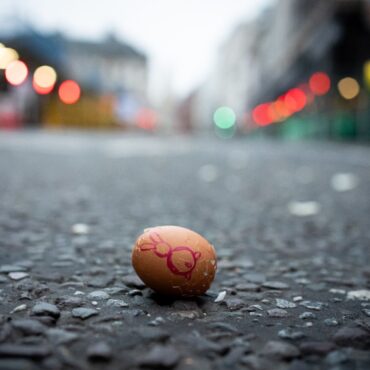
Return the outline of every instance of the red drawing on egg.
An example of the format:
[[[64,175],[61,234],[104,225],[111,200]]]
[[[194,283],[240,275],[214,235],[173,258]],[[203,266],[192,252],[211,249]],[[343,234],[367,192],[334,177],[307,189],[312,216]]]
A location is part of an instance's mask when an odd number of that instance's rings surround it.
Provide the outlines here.
[[[144,243],[139,245],[140,251],[153,251],[158,257],[162,258],[166,258],[167,266],[172,273],[177,275],[181,275],[190,281],[192,273],[201,254],[200,252],[195,252],[188,246],[178,246],[172,247],[168,242],[164,241],[160,235],[154,231],[149,234],[150,243]],[[178,261],[175,257],[181,253],[183,257]]]

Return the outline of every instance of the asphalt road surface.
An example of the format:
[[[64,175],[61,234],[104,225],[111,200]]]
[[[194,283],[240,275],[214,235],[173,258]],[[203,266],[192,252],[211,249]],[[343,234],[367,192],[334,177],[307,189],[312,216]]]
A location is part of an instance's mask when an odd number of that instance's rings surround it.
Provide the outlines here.
[[[0,369],[156,369],[295,369],[370,369],[370,147],[337,143],[288,143],[239,139],[222,141],[206,138],[115,136],[111,134],[49,133],[35,131],[22,133],[0,133]],[[215,246],[218,256],[218,270],[215,281],[206,295],[191,299],[172,299],[156,295],[137,278],[131,266],[130,253],[137,236],[147,227],[166,224],[179,225],[193,229],[203,235]]]

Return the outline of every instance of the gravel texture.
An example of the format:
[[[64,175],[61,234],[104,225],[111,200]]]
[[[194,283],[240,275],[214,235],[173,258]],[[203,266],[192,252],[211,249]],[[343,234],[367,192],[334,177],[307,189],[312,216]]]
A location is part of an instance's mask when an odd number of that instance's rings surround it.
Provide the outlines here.
[[[0,369],[156,369],[266,369],[365,370],[370,368],[370,269],[369,264],[370,148],[345,144],[301,143],[237,140],[221,141],[205,138],[115,136],[106,134],[50,133],[34,131],[0,136],[0,319]],[[218,256],[218,273],[210,291],[203,296],[191,299],[174,299],[157,295],[141,282],[132,269],[130,255],[135,239],[148,226],[173,224],[191,228],[205,236],[215,246]],[[350,187],[339,186],[349,179],[355,179]]]

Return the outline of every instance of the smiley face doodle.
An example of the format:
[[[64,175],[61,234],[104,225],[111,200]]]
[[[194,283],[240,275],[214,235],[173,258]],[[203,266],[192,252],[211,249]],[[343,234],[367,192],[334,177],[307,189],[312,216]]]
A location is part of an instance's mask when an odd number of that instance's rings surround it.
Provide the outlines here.
[[[164,241],[160,235],[156,232],[152,232],[148,235],[151,242],[147,243],[140,244],[139,247],[140,251],[146,252],[147,251],[153,251],[158,257],[162,258],[166,258],[167,266],[172,273],[176,275],[184,276],[188,280],[190,280],[192,273],[201,254],[200,252],[195,252],[188,246],[178,246],[172,247],[168,242]]]

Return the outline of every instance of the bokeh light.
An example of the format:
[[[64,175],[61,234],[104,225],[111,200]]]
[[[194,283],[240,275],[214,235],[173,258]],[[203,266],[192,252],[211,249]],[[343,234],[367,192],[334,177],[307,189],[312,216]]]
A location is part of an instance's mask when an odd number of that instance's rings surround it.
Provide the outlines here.
[[[287,118],[293,113],[286,105],[284,101],[285,99],[285,95],[281,95],[273,104],[273,107],[275,112],[278,119],[279,120],[283,120]]]
[[[319,96],[324,95],[329,92],[331,84],[329,76],[326,73],[322,72],[315,72],[310,78],[309,83],[309,87],[312,92],[314,94]]]
[[[364,64],[364,79],[365,83],[370,90],[370,60],[368,61]]]
[[[35,71],[33,78],[36,85],[37,85],[42,88],[49,88],[55,84],[57,77],[56,71],[51,67],[46,65],[38,67]]]
[[[273,121],[271,117],[271,112],[270,107],[271,103],[262,103],[254,108],[252,112],[252,117],[255,123],[260,126],[266,126],[272,123]]]
[[[306,96],[304,92],[300,89],[298,88],[294,88],[290,90],[289,90],[285,96],[284,101],[286,108],[291,112],[297,112],[303,109],[305,106],[307,102]]]
[[[146,130],[154,130],[156,126],[157,120],[157,116],[156,112],[151,109],[145,108],[141,108],[143,109],[140,109],[136,117],[136,123],[138,127],[143,129]]]
[[[234,112],[231,108],[224,106],[220,107],[214,112],[213,119],[216,126],[221,129],[228,129],[234,126],[236,121],[236,116]]]
[[[52,85],[46,88],[39,86],[33,79],[32,85],[34,89],[38,94],[43,95],[49,94],[53,89],[55,85]]]
[[[10,63],[19,59],[19,56],[17,52],[13,49],[2,46],[1,48],[0,46],[0,69],[6,69]]]
[[[8,83],[14,86],[17,86],[21,84],[26,80],[28,73],[28,69],[25,63],[21,61],[17,60],[16,60],[8,64],[8,65],[5,70],[5,76]]]
[[[76,82],[72,80],[65,80],[59,87],[58,93],[60,98],[63,103],[68,104],[72,104],[76,103],[79,99],[81,94],[81,90],[80,87],[77,82]]]
[[[349,100],[354,98],[358,95],[360,91],[360,87],[357,81],[353,78],[349,77],[345,77],[338,82],[338,89],[341,96],[345,99]]]

